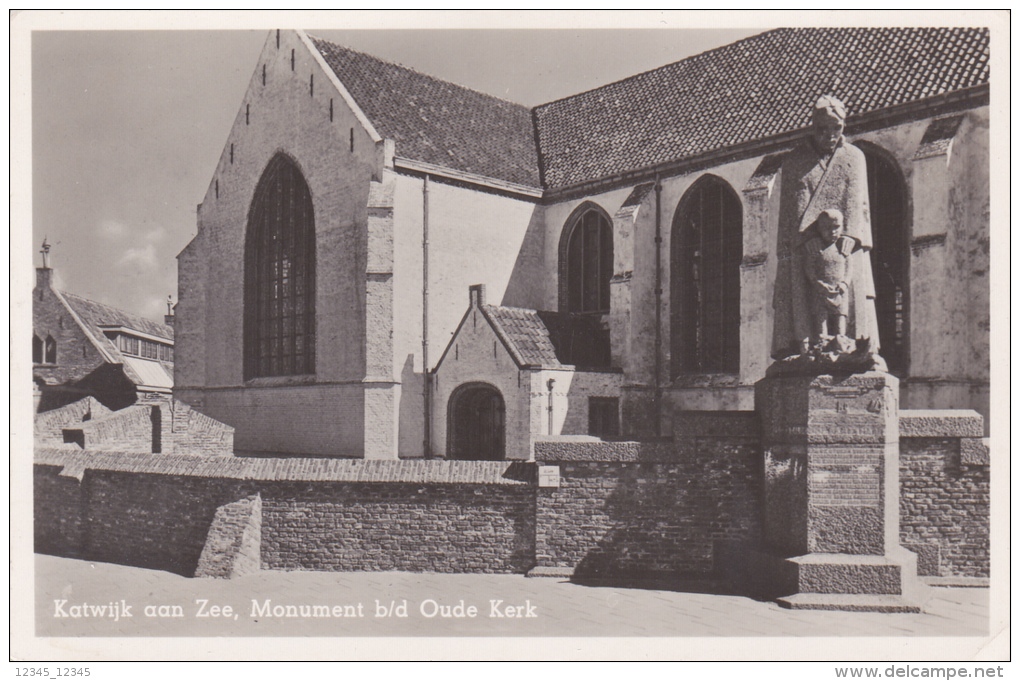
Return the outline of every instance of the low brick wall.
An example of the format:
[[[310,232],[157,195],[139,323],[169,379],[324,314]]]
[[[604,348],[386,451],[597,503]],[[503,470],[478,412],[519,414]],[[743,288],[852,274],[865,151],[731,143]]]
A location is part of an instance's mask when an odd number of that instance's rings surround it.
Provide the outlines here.
[[[525,572],[533,566],[534,524],[533,465],[504,462],[382,461],[307,459],[255,459],[123,453],[97,453],[71,449],[42,449],[36,451],[35,534],[36,551],[195,575],[201,562],[215,573],[213,556],[200,560],[210,539],[232,551],[237,527],[225,509],[252,495],[260,496],[260,562],[263,569],[350,570],[396,570],[450,572]]]
[[[901,441],[901,455],[900,537],[905,547],[917,553],[919,574],[937,576],[989,577],[990,556],[989,543],[989,466],[960,464],[959,440],[932,438],[910,438]]]
[[[655,442],[606,442],[583,436],[553,438],[535,443],[537,463],[442,461],[379,461],[327,459],[272,459],[85,451],[75,448],[38,448],[35,469],[35,550],[196,575],[202,558],[210,573],[253,569],[250,558],[257,534],[261,569],[341,570],[396,570],[450,572],[527,572],[534,566],[591,580],[700,580],[730,578],[749,551],[761,545],[761,448],[756,418],[752,412],[690,412],[677,419],[672,439]],[[989,573],[988,451],[977,414],[903,412],[901,419],[900,478],[900,541],[917,555],[920,574],[947,577],[987,577]],[[558,489],[536,486],[535,464],[557,465],[560,473]],[[259,506],[257,520],[244,501],[257,496]],[[216,556],[237,550],[240,562]]]
[[[539,488],[537,499],[536,562],[543,568],[575,568],[576,577],[583,580],[628,580],[699,581],[716,578],[721,568],[715,561],[724,545],[759,544],[761,528],[759,498],[761,456],[753,413],[710,413],[688,414],[685,423],[678,426],[674,442],[646,443],[603,443],[564,438],[536,442],[536,458],[542,463],[560,466],[560,488]]]
[[[962,410],[902,410],[900,420],[900,535],[902,545],[918,554],[918,573],[925,576],[989,578],[990,574],[990,505],[989,501],[990,459],[987,440],[983,439],[983,419],[977,412]]]

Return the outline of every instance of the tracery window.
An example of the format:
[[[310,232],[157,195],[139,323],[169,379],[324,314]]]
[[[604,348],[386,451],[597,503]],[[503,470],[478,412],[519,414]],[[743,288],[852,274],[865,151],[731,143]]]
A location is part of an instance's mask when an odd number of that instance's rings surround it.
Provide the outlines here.
[[[609,219],[598,208],[591,206],[575,215],[567,227],[568,231],[563,275],[566,282],[565,311],[574,313],[593,312],[610,312],[610,282],[613,272],[613,252],[612,229]]]
[[[738,373],[740,354],[740,265],[742,258],[742,210],[740,200],[725,181],[707,174],[691,187],[680,202],[673,221],[671,243],[671,369],[672,377],[692,373]]]
[[[249,212],[245,251],[245,303],[244,374],[246,379],[269,376],[311,374],[315,369],[315,234],[313,208],[309,188],[301,172],[290,158],[278,153],[268,164],[257,186]]]

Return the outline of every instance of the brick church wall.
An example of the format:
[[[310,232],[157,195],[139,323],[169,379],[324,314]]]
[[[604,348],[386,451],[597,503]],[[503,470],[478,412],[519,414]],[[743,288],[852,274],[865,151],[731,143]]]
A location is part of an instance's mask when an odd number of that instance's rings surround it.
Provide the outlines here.
[[[179,303],[176,322],[175,396],[200,411],[235,428],[238,450],[355,457],[364,456],[365,413],[366,343],[366,282],[369,253],[369,195],[373,184],[381,182],[382,148],[330,82],[330,77],[294,31],[281,31],[279,46],[271,33],[257,64],[214,173],[198,211],[198,234],[179,256]],[[277,152],[288,154],[300,169],[313,199],[316,239],[316,363],[314,376],[259,378],[246,381],[243,374],[244,248],[248,213],[259,178]],[[374,332],[389,337],[389,327]]]

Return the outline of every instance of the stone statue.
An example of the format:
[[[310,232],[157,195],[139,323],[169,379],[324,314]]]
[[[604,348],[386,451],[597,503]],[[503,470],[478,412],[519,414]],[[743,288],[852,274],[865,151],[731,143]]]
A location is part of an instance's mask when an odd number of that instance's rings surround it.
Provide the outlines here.
[[[799,271],[804,278],[807,292],[811,325],[810,346],[816,346],[831,338],[846,339],[849,304],[850,269],[848,260],[856,248],[856,242],[844,236],[844,220],[841,211],[828,209],[821,212],[816,220],[805,232],[805,239],[796,253]]]
[[[860,359],[871,358],[875,364],[882,362],[877,356],[879,343],[870,255],[872,243],[865,155],[844,139],[845,106],[832,96],[822,96],[814,106],[811,133],[783,160],[777,242],[777,269],[773,300],[774,316],[772,355],[774,359],[828,352],[830,360],[853,353]],[[833,238],[832,231],[839,222],[839,234]]]

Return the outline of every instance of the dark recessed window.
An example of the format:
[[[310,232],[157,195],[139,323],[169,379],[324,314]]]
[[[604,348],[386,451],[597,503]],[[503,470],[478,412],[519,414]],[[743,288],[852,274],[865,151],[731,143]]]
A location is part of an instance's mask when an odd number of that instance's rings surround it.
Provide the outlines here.
[[[315,373],[315,236],[313,208],[309,189],[298,167],[285,155],[279,154],[270,161],[257,186],[249,213],[245,251],[245,303],[244,378]]]
[[[45,342],[44,359],[46,363],[55,364],[57,361],[57,343],[52,337],[48,335]]]
[[[619,436],[619,400],[615,397],[589,397],[589,421],[588,434],[605,439],[611,439]]]
[[[43,363],[44,357],[43,342],[38,335],[33,334],[32,345],[32,351],[33,363],[38,364]]]
[[[696,182],[683,197],[674,218],[671,240],[671,371],[673,378],[686,373],[738,373],[740,348],[740,265],[742,257],[742,210],[740,200],[726,182],[714,176],[705,176]]]
[[[886,361],[890,372],[903,376],[908,366],[909,310],[908,274],[909,250],[907,226],[907,202],[902,176],[892,160],[864,146],[867,165],[873,248],[871,252],[872,271],[875,285],[875,301],[880,343],[880,354]]]
[[[613,271],[613,252],[612,229],[609,219],[597,208],[591,207],[573,218],[568,226],[569,234],[567,242],[563,276],[566,282],[566,311],[575,313],[586,312],[610,312],[610,282]]]

